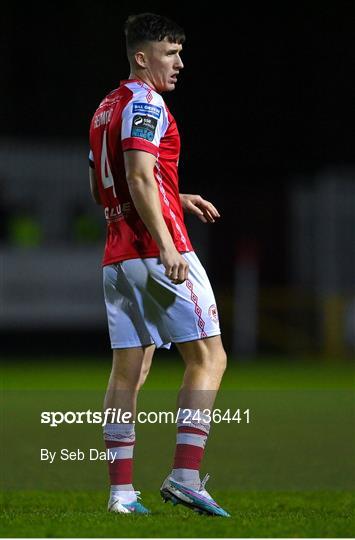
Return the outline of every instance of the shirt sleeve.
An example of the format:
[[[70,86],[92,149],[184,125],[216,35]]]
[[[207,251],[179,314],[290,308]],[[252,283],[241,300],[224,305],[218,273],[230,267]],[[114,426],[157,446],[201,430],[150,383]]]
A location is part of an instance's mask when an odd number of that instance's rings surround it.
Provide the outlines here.
[[[166,131],[169,123],[165,106],[163,100],[159,94],[156,94],[150,103],[144,102],[144,98],[131,100],[126,106],[122,112],[122,125],[121,134],[123,151],[135,149],[145,151],[158,157],[160,142]]]

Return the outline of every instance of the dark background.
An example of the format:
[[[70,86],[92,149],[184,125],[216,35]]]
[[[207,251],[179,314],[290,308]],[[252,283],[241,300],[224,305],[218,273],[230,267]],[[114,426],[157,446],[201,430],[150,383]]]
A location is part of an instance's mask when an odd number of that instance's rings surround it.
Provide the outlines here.
[[[28,5],[3,8],[2,39],[4,50],[0,93],[3,106],[1,132],[7,135],[36,138],[58,138],[87,137],[89,122],[99,100],[129,74],[125,53],[122,27],[129,14],[148,11],[164,14],[176,20],[185,30],[187,39],[182,56],[185,65],[174,93],[164,96],[178,122],[182,140],[181,173],[181,191],[198,192],[214,201],[224,216],[213,229],[213,259],[231,262],[238,237],[255,237],[261,247],[261,279],[265,283],[287,281],[284,226],[287,213],[285,190],[288,180],[298,173],[311,173],[328,164],[354,162],[354,133],[353,78],[355,54],[354,34],[355,6],[353,2],[305,5],[269,6],[261,9],[256,5],[227,7],[221,2],[214,11],[205,4],[180,4],[174,8],[165,3],[100,2],[71,2],[70,4],[52,3],[40,9]],[[232,264],[218,265],[215,271],[227,273]]]
[[[300,175],[310,177],[318,171],[332,165],[351,165],[354,161],[354,117],[353,94],[355,6],[353,2],[270,5],[245,4],[232,6],[221,2],[213,6],[206,3],[118,2],[74,2],[66,4],[55,2],[42,7],[26,4],[20,8],[14,4],[4,6],[1,13],[2,81],[0,88],[2,107],[1,135],[42,140],[64,140],[87,138],[91,116],[102,97],[130,74],[125,54],[123,24],[128,15],[145,11],[160,13],[172,18],[184,28],[187,38],[182,55],[185,65],[175,91],[164,97],[178,122],[182,140],[180,179],[182,192],[199,193],[214,202],[222,215],[220,222],[210,228],[209,267],[216,285],[232,283],[233,263],[238,245],[245,243],[256,245],[259,260],[260,284],[264,286],[289,284],[290,280],[288,250],[288,186]]]

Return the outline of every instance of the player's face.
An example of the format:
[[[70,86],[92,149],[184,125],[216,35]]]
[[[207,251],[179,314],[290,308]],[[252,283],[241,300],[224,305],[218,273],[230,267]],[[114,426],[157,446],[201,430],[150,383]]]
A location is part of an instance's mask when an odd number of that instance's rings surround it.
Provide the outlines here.
[[[180,53],[182,49],[182,45],[175,43],[170,43],[166,38],[162,41],[158,42],[149,42],[145,51],[146,69],[146,73],[152,86],[159,92],[174,91],[179,71],[184,67],[180,57]]]

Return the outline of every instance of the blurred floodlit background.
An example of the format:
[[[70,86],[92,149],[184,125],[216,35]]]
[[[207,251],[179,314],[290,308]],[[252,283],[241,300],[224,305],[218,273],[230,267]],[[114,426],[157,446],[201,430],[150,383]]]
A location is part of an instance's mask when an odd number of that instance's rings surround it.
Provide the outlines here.
[[[195,219],[187,219],[192,241],[210,276],[216,295],[227,350],[240,358],[253,358],[262,355],[305,356],[324,358],[351,358],[355,350],[355,173],[352,93],[348,84],[349,67],[354,66],[355,49],[350,21],[335,7],[321,14],[313,11],[295,14],[287,11],[256,17],[243,7],[232,22],[224,11],[193,18],[186,10],[167,10],[158,3],[148,9],[173,17],[184,27],[188,37],[183,55],[185,68],[174,93],[165,97],[178,122],[182,139],[181,192],[198,193],[215,203],[223,217],[218,224],[206,226]],[[0,90],[4,107],[0,141],[0,337],[4,354],[53,352],[108,354],[109,348],[101,283],[100,263],[105,237],[103,211],[90,200],[88,181],[88,131],[90,119],[100,99],[128,75],[122,32],[123,22],[133,10],[128,2],[107,6],[80,3],[41,13],[41,24],[31,7],[19,12],[9,5],[4,10],[3,38],[7,52],[2,69],[5,81]],[[133,12],[147,10],[145,6],[136,5]]]

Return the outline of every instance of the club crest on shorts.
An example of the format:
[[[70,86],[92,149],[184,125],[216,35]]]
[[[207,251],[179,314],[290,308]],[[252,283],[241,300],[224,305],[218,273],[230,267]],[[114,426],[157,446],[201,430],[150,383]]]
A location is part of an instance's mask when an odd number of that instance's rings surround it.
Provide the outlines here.
[[[212,304],[209,308],[208,313],[210,317],[214,322],[218,322],[219,318],[218,317],[218,313],[217,308],[215,304]]]

